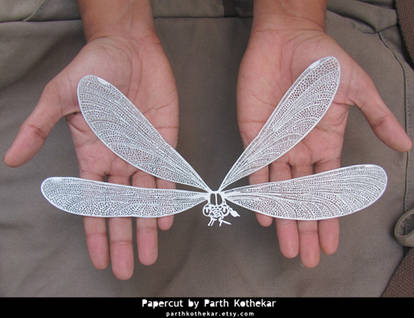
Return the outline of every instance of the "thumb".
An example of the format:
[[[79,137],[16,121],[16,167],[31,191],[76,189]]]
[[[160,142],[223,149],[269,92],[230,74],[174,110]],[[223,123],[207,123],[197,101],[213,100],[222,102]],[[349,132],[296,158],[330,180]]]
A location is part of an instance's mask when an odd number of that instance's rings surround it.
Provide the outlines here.
[[[352,93],[352,101],[361,111],[367,120],[376,136],[388,146],[398,151],[403,152],[408,151],[412,148],[412,143],[405,131],[396,118],[386,105],[379,94],[372,80],[365,71],[360,68],[358,74],[354,77],[359,79],[356,85],[351,85],[355,88]]]
[[[51,81],[45,88],[42,93],[38,103],[33,111],[26,120],[22,124],[14,141],[8,150],[4,158],[4,162],[11,167],[18,167],[31,160],[43,145],[52,128],[63,115],[60,103],[62,102],[56,86]]]

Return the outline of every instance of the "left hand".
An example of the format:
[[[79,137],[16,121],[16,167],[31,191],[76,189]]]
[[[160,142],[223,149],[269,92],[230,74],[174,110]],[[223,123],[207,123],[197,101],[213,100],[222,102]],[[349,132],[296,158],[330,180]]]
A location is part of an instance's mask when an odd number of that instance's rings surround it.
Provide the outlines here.
[[[247,146],[258,133],[281,98],[294,81],[311,63],[324,56],[335,56],[341,64],[341,83],[335,98],[329,110],[317,126],[298,144],[289,152],[267,167],[250,176],[250,183],[260,183],[294,178],[340,167],[340,160],[349,106],[356,105],[363,113],[377,137],[390,147],[399,151],[408,151],[411,146],[411,141],[394,116],[384,103],[369,76],[335,41],[324,32],[322,27],[308,20],[297,18],[284,18],[283,24],[274,24],[268,16],[262,21],[255,17],[247,49],[241,63],[237,87],[238,121],[243,143]],[[333,254],[337,249],[339,237],[339,224],[338,219],[319,221],[300,221],[276,219],[276,227],[281,253],[289,259],[300,255],[302,263],[307,267],[313,267],[319,264],[320,248],[327,254]],[[258,222],[264,226],[270,226],[273,218],[257,213]]]
[[[149,1],[138,2],[103,0],[85,0],[80,2],[87,43],[72,61],[47,84],[34,110],[22,125],[16,138],[4,158],[5,163],[12,167],[18,167],[25,163],[38,153],[56,122],[64,117],[71,133],[79,168],[79,177],[97,181],[104,181],[106,176],[108,182],[143,187],[151,187],[167,188],[174,187],[172,183],[156,178],[137,169],[120,158],[107,148],[90,129],[80,112],[76,93],[79,80],[85,75],[92,74],[100,76],[120,89],[142,112],[170,145],[176,146],[178,134],[178,95],[172,70],[153,25]],[[111,262],[113,274],[119,279],[128,279],[133,275],[134,265],[133,221],[136,222],[136,236],[139,261],[145,265],[151,265],[158,259],[158,229],[167,230],[173,225],[173,216],[161,218],[115,218],[83,217],[86,241],[92,263],[98,269],[105,269]]]

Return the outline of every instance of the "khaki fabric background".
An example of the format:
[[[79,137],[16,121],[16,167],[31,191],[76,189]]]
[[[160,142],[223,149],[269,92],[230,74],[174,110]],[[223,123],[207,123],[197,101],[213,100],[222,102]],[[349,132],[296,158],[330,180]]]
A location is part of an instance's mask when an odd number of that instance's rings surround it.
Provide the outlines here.
[[[288,260],[280,256],[274,227],[260,228],[251,212],[240,210],[241,217],[233,222],[233,226],[208,228],[199,208],[177,215],[172,230],[160,233],[159,261],[151,267],[136,265],[134,276],[128,281],[117,281],[110,270],[96,271],[89,261],[80,217],[65,214],[50,206],[40,195],[40,183],[48,176],[77,176],[77,166],[70,136],[63,120],[54,128],[43,149],[31,162],[20,168],[11,169],[0,163],[0,296],[380,296],[404,253],[392,236],[394,222],[404,210],[414,207],[412,154],[401,154],[389,149],[376,138],[360,113],[351,108],[344,149],[343,164],[374,163],[383,166],[389,174],[389,187],[382,198],[364,212],[342,218],[339,250],[334,256],[322,257],[320,266],[314,269],[305,269],[298,259]],[[251,1],[236,1],[236,6],[230,10],[224,7],[222,1],[199,1],[187,0],[161,1],[153,0],[157,31],[172,65],[177,82],[180,100],[180,132],[178,149],[211,187],[216,187],[242,150],[236,119],[235,97],[238,67],[248,40],[251,17]],[[35,106],[45,84],[72,59],[85,43],[75,1],[0,0],[0,153],[4,154],[17,132],[19,126]],[[330,1],[327,17],[327,31],[372,77],[386,103],[413,137],[414,75],[403,54],[396,14],[391,1],[338,1]]]

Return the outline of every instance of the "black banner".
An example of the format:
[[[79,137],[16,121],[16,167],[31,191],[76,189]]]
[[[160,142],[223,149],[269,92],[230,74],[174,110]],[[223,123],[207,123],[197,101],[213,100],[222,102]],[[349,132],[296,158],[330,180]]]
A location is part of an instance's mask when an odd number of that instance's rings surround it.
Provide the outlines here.
[[[154,298],[148,297],[124,298],[15,298],[0,298],[0,304],[3,311],[10,309],[15,314],[20,312],[24,313],[28,310],[32,313],[51,313],[66,314],[107,313],[123,314],[127,313],[141,317],[163,317],[167,318],[174,317],[266,317],[270,314],[274,316],[282,314],[303,314],[304,311],[309,313],[318,314],[326,311],[332,313],[333,308],[337,313],[354,314],[362,309],[373,310],[383,310],[388,309],[397,310],[411,310],[414,303],[414,299],[406,298],[297,298],[288,298],[282,297],[278,298],[214,297],[192,297]]]

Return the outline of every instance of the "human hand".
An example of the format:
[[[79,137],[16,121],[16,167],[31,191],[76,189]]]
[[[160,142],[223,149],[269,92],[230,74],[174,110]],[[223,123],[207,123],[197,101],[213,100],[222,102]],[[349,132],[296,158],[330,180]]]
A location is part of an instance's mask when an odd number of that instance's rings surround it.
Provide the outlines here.
[[[58,120],[64,116],[71,133],[79,167],[80,177],[100,181],[107,177],[108,182],[145,187],[157,187],[164,188],[173,187],[171,183],[155,178],[138,170],[121,159],[109,150],[94,134],[84,120],[79,109],[76,92],[78,82],[84,75],[95,74],[114,84],[138,107],[169,144],[176,146],[178,131],[178,97],[172,71],[152,24],[152,15],[149,7],[145,7],[145,0],[123,11],[124,16],[108,17],[104,19],[105,28],[100,27],[98,20],[91,24],[91,14],[100,17],[110,13],[117,13],[118,8],[107,8],[112,5],[117,7],[119,2],[109,1],[108,6],[98,3],[98,8],[105,8],[105,12],[101,14],[90,10],[89,5],[94,9],[92,0],[88,0],[84,6],[80,2],[87,43],[69,65],[47,84],[35,109],[22,125],[14,142],[4,158],[6,164],[13,167],[19,166],[30,160],[41,148],[51,130]],[[83,217],[87,245],[92,262],[97,269],[105,269],[111,260],[114,275],[120,279],[129,279],[133,273],[134,259],[132,236],[132,220],[128,218],[111,218],[108,222],[108,234],[105,218]],[[136,219],[138,255],[141,263],[149,265],[157,260],[157,226],[164,231],[172,226],[173,216],[156,219]],[[129,17],[135,12],[146,15],[142,17]],[[111,18],[117,25],[111,26]],[[130,25],[122,25],[121,20]]]
[[[257,134],[283,95],[296,79],[311,63],[324,56],[334,56],[339,60],[341,67],[341,80],[339,88],[331,107],[317,126],[298,144],[289,152],[267,167],[250,176],[250,183],[258,183],[288,179],[334,169],[339,167],[349,106],[355,105],[361,110],[377,137],[390,147],[399,151],[408,151],[411,146],[411,141],[396,119],[384,103],[367,73],[330,37],[324,31],[324,19],[325,1],[314,1],[308,9],[305,1],[291,1],[287,4],[282,1],[255,0],[253,25],[248,45],[240,66],[237,91],[238,117],[239,126],[243,142],[246,146]],[[319,263],[320,249],[327,254],[333,254],[337,249],[339,237],[339,224],[338,219],[319,221],[300,221],[276,219],[277,234],[281,252],[286,258],[292,258],[300,254],[302,263],[307,267],[314,267]],[[273,218],[257,213],[258,222],[264,226],[270,226]]]

